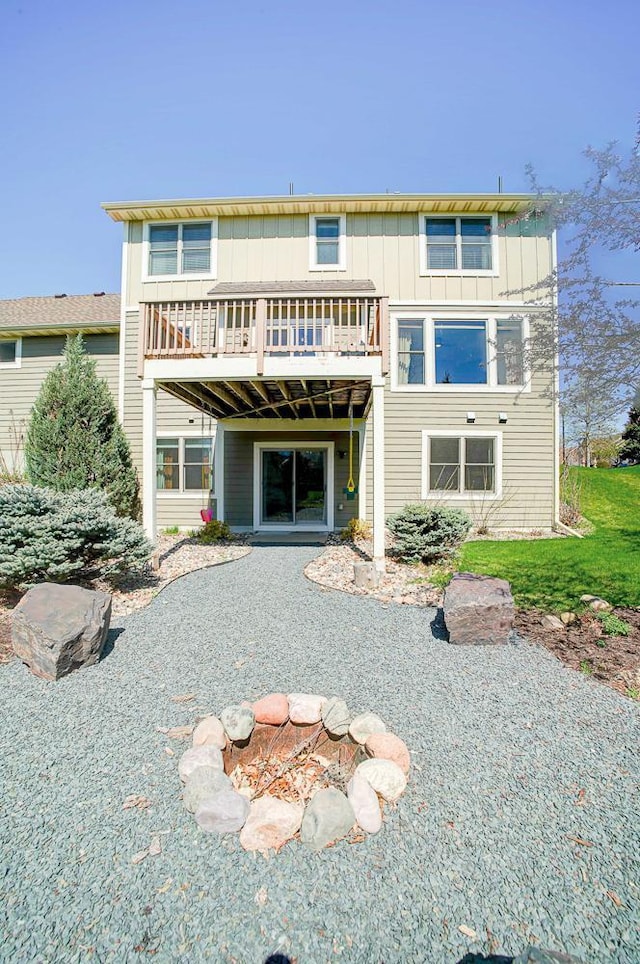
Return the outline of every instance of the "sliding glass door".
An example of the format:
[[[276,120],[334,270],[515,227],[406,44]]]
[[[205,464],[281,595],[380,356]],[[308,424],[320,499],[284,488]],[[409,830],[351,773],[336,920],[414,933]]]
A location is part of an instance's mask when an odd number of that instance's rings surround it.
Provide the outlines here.
[[[261,473],[260,524],[268,526],[319,526],[324,528],[327,524],[327,449],[319,447],[310,448],[302,447],[261,449]]]

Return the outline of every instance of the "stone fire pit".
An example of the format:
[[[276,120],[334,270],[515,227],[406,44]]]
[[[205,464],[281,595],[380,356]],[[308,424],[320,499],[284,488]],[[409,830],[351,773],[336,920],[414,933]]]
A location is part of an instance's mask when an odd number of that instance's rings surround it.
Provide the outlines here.
[[[384,803],[394,803],[405,790],[410,764],[409,751],[402,740],[388,731],[383,720],[371,711],[352,716],[343,700],[314,694],[271,694],[252,704],[245,703],[224,708],[219,718],[211,715],[200,721],[193,732],[193,746],[181,756],[178,767],[183,786],[183,804],[204,831],[214,833],[238,833],[242,848],[251,851],[278,850],[298,833],[303,845],[316,852],[358,830],[366,834],[376,834],[382,827]]]

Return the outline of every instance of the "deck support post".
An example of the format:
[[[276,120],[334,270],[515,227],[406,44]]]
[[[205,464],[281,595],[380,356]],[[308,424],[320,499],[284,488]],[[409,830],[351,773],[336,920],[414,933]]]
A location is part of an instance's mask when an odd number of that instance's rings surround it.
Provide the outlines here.
[[[155,381],[151,379],[143,379],[142,384],[143,399],[142,414],[143,484],[142,488],[143,510],[143,526],[148,539],[155,544],[157,535],[156,478],[156,430],[157,390]]]
[[[219,420],[216,426],[216,433],[214,447],[214,489],[216,501],[216,517],[218,521],[224,521],[224,515],[225,509],[224,505],[225,485],[225,459],[224,455],[225,429]]]
[[[373,559],[375,567],[379,572],[385,572],[385,450],[384,427],[384,391],[385,381],[384,377],[374,376],[372,380],[373,452]]]

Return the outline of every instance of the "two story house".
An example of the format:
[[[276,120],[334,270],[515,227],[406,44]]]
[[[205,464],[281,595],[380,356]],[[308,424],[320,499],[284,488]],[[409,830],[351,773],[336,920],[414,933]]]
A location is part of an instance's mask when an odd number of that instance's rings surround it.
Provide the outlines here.
[[[492,528],[551,529],[558,517],[557,415],[553,399],[554,370],[529,372],[526,350],[533,315],[545,308],[545,297],[533,305],[523,291],[550,274],[554,264],[554,237],[543,216],[532,212],[533,197],[507,194],[417,195],[388,194],[359,196],[302,196],[114,202],[102,206],[124,228],[120,332],[120,413],[142,475],[145,528],[153,538],[159,526],[196,524],[201,506],[210,504],[218,518],[240,531],[334,530],[356,515],[373,523],[375,557],[384,559],[384,518],[410,501],[426,500],[467,509],[476,523],[490,517]]]

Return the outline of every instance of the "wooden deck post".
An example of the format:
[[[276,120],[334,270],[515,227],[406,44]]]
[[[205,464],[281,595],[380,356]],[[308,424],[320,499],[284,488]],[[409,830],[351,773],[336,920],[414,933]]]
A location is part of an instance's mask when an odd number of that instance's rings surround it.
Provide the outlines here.
[[[389,310],[389,298],[385,296],[380,298],[380,320],[381,362],[382,374],[385,375],[389,373],[389,337],[390,333]]]
[[[140,303],[139,308],[138,331],[138,342],[137,373],[138,377],[142,379],[144,375],[144,369],[145,355],[147,347],[147,334],[148,326],[149,308],[145,303]],[[120,349],[122,355],[126,350],[126,346],[121,344]]]
[[[257,369],[257,375],[264,375],[264,360],[266,329],[267,303],[265,298],[259,298],[256,302],[256,322],[255,327],[256,347]]]
[[[385,381],[384,377],[373,376],[372,383],[373,451],[373,548],[374,564],[377,570],[381,572],[385,571],[385,447],[384,424],[384,391]]]

